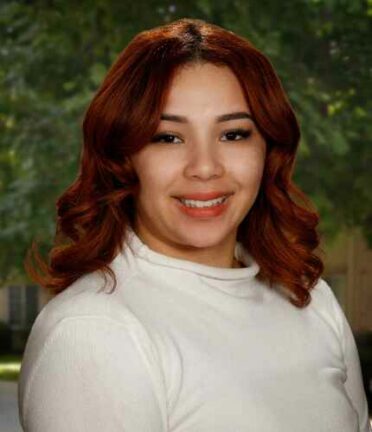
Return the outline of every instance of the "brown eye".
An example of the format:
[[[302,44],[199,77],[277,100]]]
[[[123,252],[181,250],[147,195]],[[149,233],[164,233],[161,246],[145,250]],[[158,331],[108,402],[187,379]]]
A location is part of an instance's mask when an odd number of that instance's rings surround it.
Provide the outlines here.
[[[174,138],[178,138],[175,135],[171,134],[157,134],[152,138],[151,142],[163,142],[171,144],[174,144]]]
[[[224,134],[228,139],[228,140],[235,141],[239,141],[247,139],[252,133],[252,130],[242,129],[235,129],[237,130],[230,131]],[[240,135],[243,138],[237,139],[235,137]]]

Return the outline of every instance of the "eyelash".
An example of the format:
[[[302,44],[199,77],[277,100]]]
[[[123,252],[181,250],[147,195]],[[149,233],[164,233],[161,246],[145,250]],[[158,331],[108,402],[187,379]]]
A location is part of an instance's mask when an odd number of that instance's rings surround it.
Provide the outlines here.
[[[236,129],[227,132],[223,135],[233,134],[242,136],[242,139],[238,139],[238,140],[234,139],[230,141],[241,141],[249,138],[252,133],[252,130],[244,129]],[[162,139],[168,137],[176,137],[176,135],[175,134],[167,133],[161,133],[156,135],[152,138],[151,142],[158,142]],[[165,143],[168,144],[176,144],[178,143],[171,142]]]

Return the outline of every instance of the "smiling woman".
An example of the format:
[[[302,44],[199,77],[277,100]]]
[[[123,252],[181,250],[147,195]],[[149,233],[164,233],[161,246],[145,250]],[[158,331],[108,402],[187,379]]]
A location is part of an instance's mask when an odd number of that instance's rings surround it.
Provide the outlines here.
[[[320,218],[308,199],[291,180],[300,136],[299,126],[279,79],[268,59],[245,39],[232,32],[200,20],[186,18],[139,33],[119,55],[88,108],[83,124],[84,140],[79,176],[58,200],[57,236],[47,264],[32,247],[37,264],[33,266],[30,253],[26,266],[30,276],[55,295],[36,319],[25,348],[19,383],[19,409],[21,422],[26,432],[62,431],[193,432],[262,431],[271,432],[369,432],[368,409],[362,382],[359,357],[349,324],[329,285],[321,277],[324,265],[316,252],[319,242],[316,227]],[[113,279],[112,291],[106,292],[107,275]]]

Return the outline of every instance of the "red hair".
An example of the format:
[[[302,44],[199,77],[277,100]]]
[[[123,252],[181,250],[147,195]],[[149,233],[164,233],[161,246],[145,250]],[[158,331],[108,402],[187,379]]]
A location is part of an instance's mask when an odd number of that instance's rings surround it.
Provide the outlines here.
[[[33,243],[26,257],[25,267],[30,277],[54,294],[58,294],[84,274],[98,270],[113,277],[115,290],[116,280],[109,264],[121,250],[126,239],[126,227],[134,222],[134,194],[138,193],[139,180],[128,157],[145,146],[156,131],[172,78],[180,66],[197,62],[206,62],[229,67],[238,78],[257,127],[267,143],[266,161],[261,186],[255,202],[238,229],[237,240],[241,242],[260,266],[258,278],[267,282],[271,288],[275,284],[283,288],[290,302],[298,307],[304,307],[311,301],[310,290],[314,287],[323,271],[323,262],[314,252],[319,243],[316,227],[319,221],[319,216],[306,196],[292,181],[293,168],[300,137],[299,125],[278,77],[268,59],[247,40],[225,29],[198,19],[185,18],[139,33],[125,48],[112,66],[87,109],[83,123],[84,142],[80,162],[80,171],[76,179],[57,200],[57,224],[54,245],[49,254],[49,264],[43,261]],[[33,254],[42,274],[37,272],[31,260]]]

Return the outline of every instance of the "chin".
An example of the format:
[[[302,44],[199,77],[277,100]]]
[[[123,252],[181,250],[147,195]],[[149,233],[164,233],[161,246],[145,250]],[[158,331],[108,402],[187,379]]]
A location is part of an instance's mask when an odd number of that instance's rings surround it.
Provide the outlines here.
[[[201,248],[212,247],[218,245],[229,237],[235,230],[229,231],[225,234],[219,227],[211,228],[201,227],[197,227],[193,228],[191,226],[185,235],[181,234],[184,241],[191,246]]]

